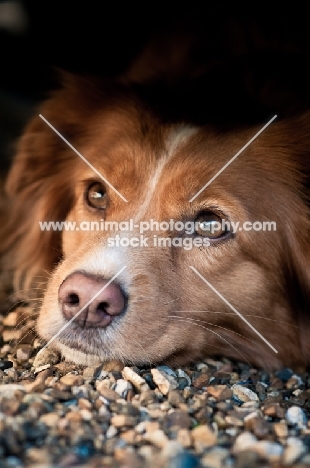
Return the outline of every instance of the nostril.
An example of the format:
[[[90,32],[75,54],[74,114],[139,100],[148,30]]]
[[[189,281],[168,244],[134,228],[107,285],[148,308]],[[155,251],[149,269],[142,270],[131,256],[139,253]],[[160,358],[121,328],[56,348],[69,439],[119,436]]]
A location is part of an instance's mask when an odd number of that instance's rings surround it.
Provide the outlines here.
[[[69,293],[66,300],[64,301],[66,304],[76,306],[80,304],[80,299],[78,295],[79,294],[73,293]]]
[[[109,306],[110,305],[106,302],[100,302],[97,306],[97,310],[99,311],[106,312]]]

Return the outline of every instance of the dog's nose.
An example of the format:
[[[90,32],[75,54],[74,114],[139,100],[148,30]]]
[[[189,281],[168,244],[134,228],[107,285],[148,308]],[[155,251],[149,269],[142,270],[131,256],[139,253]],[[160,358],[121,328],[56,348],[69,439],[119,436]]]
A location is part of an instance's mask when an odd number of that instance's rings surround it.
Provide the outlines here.
[[[105,327],[109,325],[115,316],[120,314],[125,309],[125,297],[119,285],[113,282],[109,284],[107,280],[78,272],[67,277],[61,285],[59,289],[58,296],[64,317],[69,320],[76,316],[74,322],[80,326],[85,328],[96,327]]]

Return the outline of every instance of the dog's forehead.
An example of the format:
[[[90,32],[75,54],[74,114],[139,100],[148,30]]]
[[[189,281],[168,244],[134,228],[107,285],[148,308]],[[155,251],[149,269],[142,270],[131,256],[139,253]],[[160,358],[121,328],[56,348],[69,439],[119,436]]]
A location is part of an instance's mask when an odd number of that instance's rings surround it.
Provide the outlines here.
[[[100,126],[93,130],[93,134],[87,141],[82,151],[89,164],[89,171],[81,160],[77,168],[80,172],[84,169],[83,173],[88,177],[94,176],[91,166],[95,168],[105,176],[109,176],[113,179],[123,178],[125,184],[129,179],[133,185],[149,176],[156,182],[165,171],[164,169],[168,162],[173,161],[173,165],[178,165],[180,160],[186,152],[186,147],[195,135],[199,132],[199,128],[189,125],[182,124],[168,125],[162,125],[157,122],[129,122],[125,116],[120,121],[109,116],[109,120],[104,120]]]
[[[261,160],[270,160],[267,151],[255,151],[256,141],[242,152],[239,157],[226,167],[231,158],[246,144],[253,135],[251,131],[228,132],[224,133],[209,127],[198,127],[188,124],[178,124],[164,123],[151,114],[133,109],[113,109],[92,120],[91,136],[85,147],[85,156],[93,167],[87,167],[82,160],[78,166],[80,180],[97,178],[98,172],[119,192],[128,200],[133,200],[136,206],[139,199],[139,206],[134,215],[141,218],[160,205],[161,216],[166,207],[169,212],[175,211],[175,215],[197,209],[205,203],[216,206],[233,207],[237,199],[245,200],[256,205],[256,197],[252,200],[252,193],[255,189],[262,201],[265,193],[264,181],[268,180],[266,170],[261,167]],[[107,187],[113,206],[117,212],[123,212],[125,207],[116,192]],[[215,175],[215,180],[204,190],[198,196],[194,203],[188,203]],[[265,177],[256,177],[262,170]]]

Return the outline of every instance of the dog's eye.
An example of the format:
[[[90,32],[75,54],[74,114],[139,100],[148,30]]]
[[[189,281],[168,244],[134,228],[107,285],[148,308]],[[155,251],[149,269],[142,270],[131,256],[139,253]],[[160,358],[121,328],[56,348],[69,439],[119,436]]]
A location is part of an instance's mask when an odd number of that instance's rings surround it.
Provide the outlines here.
[[[87,190],[86,195],[86,200],[89,206],[99,209],[105,209],[107,204],[106,197],[106,192],[105,188],[102,183],[98,182],[95,182],[90,185]]]
[[[216,239],[222,236],[227,233],[227,227],[226,227],[223,219],[219,216],[211,212],[207,212],[198,216],[195,221],[195,231],[198,235],[212,239]]]

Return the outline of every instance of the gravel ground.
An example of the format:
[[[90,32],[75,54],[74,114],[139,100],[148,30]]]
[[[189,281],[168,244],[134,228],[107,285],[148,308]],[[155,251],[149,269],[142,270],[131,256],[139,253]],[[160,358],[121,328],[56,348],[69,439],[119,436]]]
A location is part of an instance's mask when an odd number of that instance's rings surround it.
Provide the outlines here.
[[[310,374],[305,371],[295,372],[288,368],[272,373],[224,358],[218,360],[213,358],[179,369],[162,366],[151,368],[123,367],[119,362],[111,362],[102,366],[85,368],[59,361],[58,357],[47,349],[36,357],[41,345],[32,330],[34,323],[30,309],[23,307],[0,319],[0,433],[0,467],[73,467],[154,468],[210,468],[233,467],[241,468],[270,467],[310,467]]]

